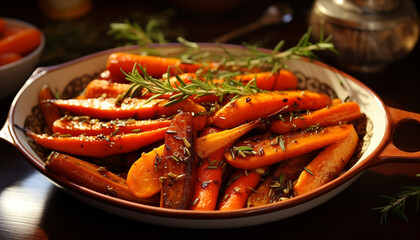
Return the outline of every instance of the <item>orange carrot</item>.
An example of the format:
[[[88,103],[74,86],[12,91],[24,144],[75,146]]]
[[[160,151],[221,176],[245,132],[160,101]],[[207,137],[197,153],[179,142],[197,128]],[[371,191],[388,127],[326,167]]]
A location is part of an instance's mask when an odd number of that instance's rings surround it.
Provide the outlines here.
[[[205,136],[200,137],[196,139],[196,147],[197,155],[201,158],[205,158],[212,154],[220,149],[224,150],[226,148],[235,142],[239,138],[260,124],[260,121],[254,121],[247,123],[243,124],[235,128],[217,132],[212,133]]]
[[[98,157],[102,157],[134,151],[146,146],[159,140],[163,139],[167,128],[163,128],[145,132],[108,136],[103,135],[93,136],[62,137],[57,137],[44,134],[37,134],[26,129],[26,134],[33,139],[36,143],[49,149],[70,154],[83,156]]]
[[[322,151],[306,166],[305,170],[300,175],[293,188],[295,195],[301,195],[307,193],[332,180],[342,171],[352,156],[358,144],[358,136],[352,125],[350,125],[351,127],[350,131],[345,138],[331,144]]]
[[[64,154],[56,152],[52,152],[45,163],[46,170],[62,176],[78,184],[93,190],[119,198],[150,205],[158,205],[159,200],[157,197],[147,198],[139,198],[131,194],[124,179],[109,171],[102,167],[100,167],[77,158]]]
[[[260,182],[262,176],[268,169],[268,167],[263,167],[251,171],[247,170],[237,170],[231,177],[225,190],[221,200],[219,203],[219,210],[225,211],[243,208],[247,202],[248,198],[257,187]]]
[[[89,99],[72,99],[62,100],[64,99],[51,100],[51,102],[64,110],[71,112],[77,115],[91,116],[92,118],[107,119],[125,119],[129,118],[142,119],[149,119],[161,116],[171,116],[180,111],[191,112],[197,113],[206,111],[204,107],[188,99],[179,103],[169,106],[164,106],[169,100],[158,99],[154,99],[145,104],[146,99],[128,98],[124,99],[121,105],[117,106],[115,98],[108,98],[104,99],[100,98],[91,98]]]
[[[43,115],[47,127],[52,133],[53,125],[54,121],[62,117],[62,113],[58,107],[45,100],[48,100],[55,99],[54,95],[48,85],[44,85],[41,89],[38,96],[39,100],[39,106]]]
[[[127,177],[127,184],[131,192],[136,196],[141,198],[145,198],[150,197],[159,193],[161,189],[159,178],[159,174],[157,170],[157,160],[163,156],[164,150],[164,145],[159,146],[161,147],[156,148],[151,151],[147,153],[143,153],[139,159],[130,167]]]
[[[237,100],[230,104],[225,105],[216,112],[211,119],[212,124],[220,128],[232,128],[244,123],[261,118],[263,118],[282,110],[289,112],[297,110],[314,110],[322,108],[331,104],[331,100],[329,96],[322,94],[309,91],[286,91],[282,92],[277,91],[273,92],[259,93],[238,98]]]
[[[269,165],[316,150],[342,139],[346,137],[352,129],[353,125],[343,125],[341,126],[331,126],[318,130],[293,133],[282,135],[276,137],[254,142],[246,143],[243,142],[238,144],[238,147],[234,147],[229,151],[224,154],[229,164],[236,168],[247,169],[253,169]]]
[[[191,204],[193,189],[195,168],[197,161],[194,144],[195,136],[192,114],[187,112],[181,112],[174,117],[168,130],[165,135],[165,141],[164,154],[162,158],[158,159],[157,166],[161,182],[161,207],[177,209],[189,209]]]
[[[17,53],[1,53],[0,56],[0,66],[2,66],[19,60],[22,59],[22,55]]]
[[[270,176],[261,183],[255,191],[251,195],[248,199],[247,206],[252,207],[259,206],[284,200],[289,198],[293,196],[293,183],[299,176],[305,166],[312,160],[314,156],[313,151],[312,153],[306,154],[299,156],[293,158],[279,163],[275,168]]]
[[[254,79],[256,80],[256,84],[260,89],[272,91],[277,90],[289,90],[296,89],[298,84],[297,78],[293,73],[288,70],[283,69],[276,73],[267,72],[253,73],[236,76],[234,80],[240,80],[245,84]]]
[[[192,73],[205,66],[202,64],[190,64],[184,63],[180,60],[182,59],[151,56],[146,56],[120,52],[118,53],[114,53],[109,56],[107,63],[106,68],[110,73],[110,79],[114,81],[121,82],[125,82],[125,76],[122,72],[128,73],[132,71],[135,64],[137,64],[137,69],[141,75],[142,72],[139,65],[143,67],[146,71],[148,75],[157,78],[161,78],[163,74],[167,73],[169,67],[169,72],[171,75],[185,73],[190,72]]]
[[[215,152],[211,154],[206,158],[201,160],[200,164],[196,169],[195,177],[194,190],[192,203],[191,210],[214,210],[216,206],[220,188],[222,183],[222,177],[226,167],[226,162],[224,158],[224,149],[220,149]],[[202,135],[206,135],[217,132],[221,130],[214,128],[207,128],[201,132]]]
[[[278,134],[284,134],[293,131],[305,129],[312,126],[317,125],[323,127],[340,124],[341,123],[343,124],[347,122],[358,118],[361,116],[360,109],[358,104],[354,102],[347,102],[334,105],[314,111],[308,113],[300,114],[295,114],[283,115],[281,120],[272,121],[270,125],[269,130]]]
[[[42,35],[40,31],[35,29],[27,28],[29,29],[24,29],[14,34],[4,38],[0,39],[0,53],[4,53],[11,52],[20,54],[25,55],[31,52],[37,48],[41,41]]]
[[[104,135],[123,134],[143,132],[148,131],[155,130],[161,128],[169,127],[171,121],[168,119],[144,120],[125,119],[119,120],[119,119],[106,122],[93,119],[89,117],[75,116],[65,116],[53,122],[53,133],[59,135],[64,135],[79,136],[77,135],[93,136],[101,134]]]

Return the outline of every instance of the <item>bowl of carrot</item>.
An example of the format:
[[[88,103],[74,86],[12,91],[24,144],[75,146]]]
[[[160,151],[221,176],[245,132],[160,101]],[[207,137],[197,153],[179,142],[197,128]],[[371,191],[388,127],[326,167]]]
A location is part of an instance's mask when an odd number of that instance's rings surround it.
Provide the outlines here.
[[[105,50],[61,65],[38,68],[17,94],[0,137],[17,147],[34,167],[67,193],[102,210],[137,221],[166,226],[185,228],[230,228],[257,225],[290,217],[315,207],[338,194],[351,184],[370,166],[401,158],[418,161],[420,154],[401,151],[392,144],[392,131],[399,121],[409,118],[420,122],[420,115],[388,107],[365,85],[347,74],[325,64],[303,57],[282,58],[291,52],[249,48],[243,46],[202,43],[191,53],[184,45],[175,43],[150,45],[156,55],[146,55],[147,50],[135,46]],[[279,58],[283,59],[281,65],[270,62]],[[323,42],[317,49],[328,46]]]
[[[20,20],[7,18],[0,18],[0,98],[6,97],[11,94],[16,92],[23,84],[35,69],[45,45],[45,39],[41,31],[31,24]]]

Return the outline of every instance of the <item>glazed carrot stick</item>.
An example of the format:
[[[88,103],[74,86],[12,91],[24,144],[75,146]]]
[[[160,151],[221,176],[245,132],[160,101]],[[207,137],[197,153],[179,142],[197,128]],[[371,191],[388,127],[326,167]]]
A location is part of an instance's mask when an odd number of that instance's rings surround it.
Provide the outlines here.
[[[157,166],[161,182],[161,207],[177,209],[189,209],[191,204],[193,190],[195,167],[197,163],[197,160],[194,148],[195,133],[193,123],[192,114],[187,112],[181,112],[174,117],[170,126],[165,135],[165,141],[164,154],[162,158],[158,159]]]
[[[54,95],[48,85],[44,85],[41,89],[38,96],[39,102],[39,106],[43,115],[46,125],[49,130],[49,131],[53,131],[53,127],[54,121],[62,117],[62,113],[58,107],[45,100],[48,100],[55,99]]]
[[[136,196],[141,198],[145,198],[150,197],[157,194],[161,191],[161,185],[159,179],[159,174],[157,170],[157,160],[163,156],[164,150],[164,145],[159,146],[161,147],[156,148],[151,151],[147,153],[143,153],[139,159],[130,167],[127,177],[127,184],[131,192]]]
[[[132,71],[135,64],[137,64],[137,69],[141,74],[142,72],[139,65],[143,67],[146,71],[148,75],[157,78],[161,78],[163,74],[167,73],[169,67],[169,72],[172,76],[174,74],[189,73],[193,73],[200,69],[206,66],[202,64],[193,64],[183,63],[181,59],[151,56],[138,55],[134,54],[120,52],[118,53],[114,53],[109,56],[107,63],[106,68],[110,73],[110,79],[114,81],[121,82],[125,82],[125,76],[122,71],[128,73]],[[217,66],[213,63],[209,63],[212,68]]]
[[[314,110],[322,108],[331,104],[331,100],[329,96],[322,94],[309,91],[277,91],[273,92],[260,93],[241,97],[232,103],[224,106],[217,111],[211,118],[211,123],[215,126],[221,128],[232,128],[244,123],[261,118],[266,117],[283,109],[288,112],[298,110]]]
[[[240,80],[245,84],[254,79],[256,80],[256,84],[260,89],[272,91],[277,90],[289,90],[296,89],[298,84],[298,80],[294,74],[288,70],[282,69],[277,73],[265,72],[253,73],[242,75],[235,76],[235,80]]]
[[[229,164],[236,168],[247,169],[253,169],[269,165],[316,150],[335,142],[345,138],[354,127],[351,125],[343,125],[339,126],[331,126],[315,131],[307,131],[287,134],[255,142],[245,143],[239,143],[237,146],[241,147],[246,145],[247,149],[246,152],[254,154],[241,154],[237,147],[233,147],[231,151],[226,152],[225,156]]]
[[[30,137],[37,143],[49,149],[74,155],[94,157],[102,157],[134,151],[139,149],[164,138],[167,128],[163,128],[145,132],[108,136],[103,135],[93,136],[61,137],[57,137],[44,134],[37,134],[26,129],[26,134]]]
[[[22,59],[22,55],[17,53],[1,53],[0,56],[0,66],[2,66],[19,60]]]
[[[78,184],[90,189],[118,198],[150,205],[158,205],[159,201],[159,197],[145,198],[139,198],[131,194],[127,186],[126,180],[107,170],[103,167],[100,167],[69,155],[56,152],[52,152],[45,163],[46,170],[62,176]]]
[[[53,133],[59,135],[67,135],[76,136],[80,135],[91,136],[100,135],[98,134],[107,135],[120,134],[135,133],[148,131],[155,130],[161,128],[169,127],[171,120],[167,119],[145,120],[123,119],[120,120],[118,119],[105,122],[97,119],[93,119],[87,116],[86,117],[80,116],[66,116],[61,118],[54,121],[53,126]]]
[[[307,193],[332,180],[342,171],[352,156],[357,146],[358,140],[358,135],[351,124],[351,130],[344,139],[340,140],[329,145],[314,158],[306,167],[307,170],[301,173],[293,188],[295,195],[301,195]]]
[[[243,124],[235,128],[217,132],[212,133],[205,136],[200,137],[196,139],[196,147],[197,155],[201,158],[206,158],[211,154],[221,149],[223,150],[235,142],[239,138],[260,124],[260,121],[256,120],[258,121],[254,121],[247,123]]]
[[[259,206],[284,200],[289,198],[293,196],[293,183],[299,176],[303,169],[313,158],[316,154],[310,153],[301,155],[279,163],[274,167],[273,172],[267,179],[266,178],[251,195],[248,199],[247,207],[252,207]]]
[[[17,53],[25,55],[33,51],[40,44],[42,36],[41,32],[39,30],[28,28],[29,29],[24,29],[14,34],[4,38],[0,39],[0,53],[4,53],[11,52]]]
[[[222,177],[225,170],[227,164],[224,158],[224,149],[220,149],[203,159],[202,159],[196,170],[195,176],[194,190],[192,203],[191,210],[214,210],[216,206],[220,188],[222,183]],[[221,130],[214,128],[206,128],[201,133],[202,135],[206,135],[217,132]]]
[[[268,167],[263,167],[251,171],[247,170],[238,170],[232,175],[224,192],[221,200],[219,203],[219,210],[225,211],[243,208],[247,202],[248,198],[257,187],[260,183],[261,177],[268,169]]]
[[[290,115],[292,114],[282,116],[281,120],[272,121],[269,127],[269,130],[278,134],[283,134],[294,131],[299,130],[305,129],[318,124],[319,126],[323,127],[340,124],[341,123],[343,124],[349,121],[359,118],[361,115],[360,109],[358,104],[354,102],[347,102],[334,105],[307,113],[302,114]]]
[[[92,98],[88,99],[70,99],[62,100],[64,99],[51,100],[50,102],[64,110],[68,111],[77,115],[89,116],[93,118],[106,119],[126,119],[130,118],[141,119],[149,119],[164,116],[171,116],[180,111],[191,112],[197,113],[206,111],[204,107],[188,99],[179,103],[169,106],[164,106],[169,100],[158,99],[154,99],[146,103],[146,99],[128,98],[124,99],[120,106],[117,106],[115,98],[108,98],[104,99],[100,98]]]

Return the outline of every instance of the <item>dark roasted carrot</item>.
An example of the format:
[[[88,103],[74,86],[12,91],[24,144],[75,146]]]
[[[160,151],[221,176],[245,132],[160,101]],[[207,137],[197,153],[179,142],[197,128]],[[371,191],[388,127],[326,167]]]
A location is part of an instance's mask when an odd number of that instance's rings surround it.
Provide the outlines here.
[[[196,147],[197,155],[201,158],[205,158],[212,154],[220,149],[224,149],[223,150],[232,144],[238,139],[251,130],[259,125],[261,121],[253,121],[248,123],[243,124],[235,128],[217,132],[212,133],[205,136],[200,137],[196,139]]]
[[[305,166],[313,159],[314,155],[313,153],[309,153],[295,157],[291,159],[281,162],[274,167],[272,174],[260,184],[256,190],[251,195],[248,199],[247,203],[247,207],[251,207],[260,206],[270,203],[281,201],[289,198],[293,196],[293,183],[299,176]]]
[[[44,85],[41,89],[38,96],[39,100],[39,106],[43,115],[46,125],[49,130],[49,131],[53,131],[53,125],[54,121],[62,117],[62,113],[58,107],[45,100],[48,100],[55,99],[54,95],[48,85]]]
[[[149,119],[164,116],[170,116],[174,115],[180,111],[191,112],[197,113],[206,111],[204,107],[188,99],[179,103],[169,106],[164,106],[169,100],[155,99],[147,103],[145,99],[129,98],[125,99],[121,104],[117,106],[115,98],[108,98],[104,99],[100,98],[91,98],[89,99],[72,99],[62,100],[64,99],[51,100],[52,103],[65,110],[78,115],[90,116],[94,118],[105,119],[126,119],[130,118],[141,119]]]
[[[253,169],[269,165],[316,150],[335,142],[345,138],[354,127],[351,125],[344,125],[340,126],[331,126],[315,131],[307,131],[287,134],[255,142],[243,143],[239,143],[238,146],[246,146],[249,148],[248,152],[253,154],[240,154],[240,151],[235,147],[230,151],[226,152],[225,156],[230,165],[236,168],[247,169]]]
[[[101,157],[130,152],[146,146],[159,140],[163,139],[167,128],[162,128],[160,129],[144,132],[110,136],[100,135],[96,136],[58,137],[52,136],[45,134],[37,134],[30,131],[26,131],[27,135],[33,139],[37,143],[49,149],[70,154],[84,156],[97,157]]]
[[[130,190],[134,195],[138,197],[145,198],[150,197],[157,194],[161,191],[161,185],[159,179],[159,174],[157,170],[157,161],[163,156],[164,150],[164,145],[159,146],[161,147],[156,148],[151,151],[147,153],[143,153],[139,159],[130,167],[127,177],[127,184]]]
[[[185,73],[193,73],[205,66],[202,64],[192,64],[184,63],[180,60],[182,59],[151,56],[146,56],[120,52],[118,53],[114,53],[109,56],[106,67],[110,74],[110,79],[114,81],[121,82],[125,82],[125,76],[121,70],[123,70],[126,74],[132,71],[135,64],[137,64],[137,69],[141,74],[142,72],[139,66],[141,66],[146,70],[147,74],[153,77],[157,78],[161,78],[163,74],[167,74],[169,68],[170,75]]]
[[[214,210],[216,206],[220,188],[222,183],[222,177],[225,170],[227,164],[224,158],[224,149],[220,149],[203,159],[202,158],[199,165],[196,169],[195,177],[194,190],[192,203],[191,210]],[[202,135],[206,135],[217,132],[221,130],[214,128],[206,128],[201,133]]]
[[[169,127],[171,120],[162,118],[163,119],[150,120],[118,119],[105,122],[97,119],[93,119],[89,117],[77,116],[65,116],[53,122],[53,133],[59,135],[67,135],[76,136],[80,135],[91,136],[100,135],[98,134],[107,135],[120,134],[135,133],[148,131],[155,130],[161,128]]]
[[[157,165],[161,182],[161,207],[177,209],[189,209],[191,204],[193,189],[195,168],[197,161],[194,146],[195,135],[192,114],[187,112],[181,112],[174,117],[168,131],[165,133],[165,139],[164,156],[157,161]]]
[[[0,39],[0,53],[6,53],[11,52],[20,54],[25,55],[31,52],[37,48],[41,41],[42,35],[40,31],[32,28],[28,28],[17,32],[9,36]]]
[[[301,114],[287,114],[283,115],[281,120],[272,121],[269,127],[269,130],[278,134],[284,134],[293,131],[305,129],[312,126],[317,125],[324,127],[334,125],[343,124],[347,122],[351,121],[360,117],[361,115],[360,109],[358,104],[354,102],[347,102],[329,106],[324,108],[307,113]]]
[[[129,190],[127,186],[126,180],[107,170],[103,167],[100,167],[69,155],[56,152],[52,152],[45,163],[46,170],[62,176],[78,184],[90,189],[118,198],[150,205],[158,205],[159,201],[159,197],[145,198],[139,198],[133,195]]]
[[[345,138],[335,142],[326,147],[306,166],[305,171],[302,171],[293,188],[295,195],[301,195],[309,192],[332,180],[337,177],[339,173],[343,170],[352,156],[357,146],[358,140],[358,136],[352,125],[350,125],[351,127],[350,131]]]
[[[15,62],[21,59],[22,59],[22,55],[17,53],[1,53],[0,56],[0,66],[2,66],[10,63]]]
[[[261,177],[268,169],[268,167],[264,167],[253,170],[238,170],[232,175],[224,192],[221,200],[219,203],[219,210],[225,211],[230,210],[239,209],[244,207],[246,203],[248,198],[255,190],[260,183]]]
[[[297,78],[293,73],[288,70],[282,69],[277,73],[265,72],[253,73],[242,75],[235,76],[235,80],[240,80],[245,84],[249,82],[254,79],[255,79],[257,87],[264,90],[274,91],[275,90],[292,90],[297,88],[298,82]]]
[[[288,112],[298,110],[314,110],[322,108],[331,104],[331,100],[329,96],[322,94],[309,91],[284,91],[282,92],[276,91],[272,92],[262,93],[241,97],[232,103],[226,105],[217,111],[211,119],[212,124],[220,128],[232,128],[244,123],[261,118],[266,117],[283,109]]]

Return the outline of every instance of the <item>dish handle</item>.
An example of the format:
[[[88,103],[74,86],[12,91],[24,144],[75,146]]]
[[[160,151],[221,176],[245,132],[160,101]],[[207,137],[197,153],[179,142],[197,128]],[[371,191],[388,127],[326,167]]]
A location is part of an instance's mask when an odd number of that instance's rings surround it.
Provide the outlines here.
[[[410,122],[415,122],[420,128],[420,114],[418,113],[410,112],[398,109],[392,107],[386,106],[386,109],[389,115],[390,123],[391,135],[390,139],[387,144],[382,151],[377,157],[375,161],[372,161],[372,166],[384,163],[395,162],[420,163],[420,151],[418,150],[415,152],[410,152],[399,149],[394,143],[394,135],[398,126],[402,124]]]
[[[0,140],[3,140],[15,146],[15,142],[12,137],[10,132],[9,125],[9,120],[6,120],[6,121],[3,126],[1,130],[0,131]]]

